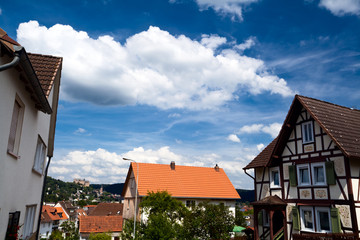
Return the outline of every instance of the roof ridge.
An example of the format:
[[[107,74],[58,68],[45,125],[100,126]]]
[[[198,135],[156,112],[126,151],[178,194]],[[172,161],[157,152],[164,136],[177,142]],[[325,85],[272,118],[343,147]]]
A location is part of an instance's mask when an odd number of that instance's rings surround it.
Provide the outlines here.
[[[212,169],[215,167],[208,167],[200,166],[196,166],[180,165],[176,165],[176,167],[184,167],[199,168],[207,168]],[[170,164],[156,163],[146,163],[136,162],[139,164],[144,164],[155,165],[159,165],[170,166]],[[219,169],[223,169],[220,167],[219,165]]]
[[[294,96],[297,98],[304,98],[313,100],[319,102],[321,102],[331,105],[343,108],[350,110],[360,111],[359,109],[348,107],[337,104],[322,100],[317,99],[310,97],[305,96],[297,94]]]
[[[64,57],[57,56],[46,54],[35,53],[27,52],[27,54],[40,56],[49,57],[62,59]]]

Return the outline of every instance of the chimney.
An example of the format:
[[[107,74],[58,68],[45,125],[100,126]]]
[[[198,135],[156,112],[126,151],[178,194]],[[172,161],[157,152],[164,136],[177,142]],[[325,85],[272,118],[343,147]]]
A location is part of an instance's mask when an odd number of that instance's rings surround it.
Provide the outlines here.
[[[219,167],[217,163],[214,168],[216,172],[219,172]]]
[[[170,165],[171,169],[171,170],[175,170],[175,161],[171,161]]]

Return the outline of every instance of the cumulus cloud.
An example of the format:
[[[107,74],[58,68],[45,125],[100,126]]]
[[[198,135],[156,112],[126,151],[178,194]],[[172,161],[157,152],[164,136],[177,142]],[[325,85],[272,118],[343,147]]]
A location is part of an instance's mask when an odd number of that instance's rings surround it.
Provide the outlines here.
[[[67,25],[57,24],[49,28],[42,26],[36,21],[19,24],[17,31],[17,40],[30,52],[62,56],[64,58],[62,74],[62,99],[70,101],[85,101],[100,105],[124,105],[145,104],[163,109],[169,109],[174,108],[196,110],[217,109],[226,103],[237,98],[236,94],[240,92],[247,92],[254,95],[267,92],[284,96],[290,96],[294,93],[287,85],[285,80],[269,73],[262,60],[241,55],[234,46],[215,53],[214,49],[227,39],[218,36],[210,35],[203,36],[202,40],[198,41],[193,40],[183,35],[175,36],[157,27],[151,27],[147,30],[129,37],[123,45],[107,35],[92,39],[85,31],[78,31]]]
[[[320,0],[319,6],[327,9],[327,10],[331,11],[331,13],[337,16],[352,15],[360,15],[360,1],[358,0]]]
[[[243,43],[236,45],[235,44],[235,48],[241,50],[239,51],[243,51],[250,48],[255,45],[255,39],[257,38],[253,37],[251,37],[248,39]]]
[[[227,141],[228,140],[239,143],[240,141],[240,140],[236,134],[231,134],[227,137]]]
[[[142,163],[147,163],[170,164],[171,161],[175,161],[177,165],[194,166],[209,167],[213,167],[217,164],[223,168],[232,182],[245,179],[242,186],[237,184],[237,187],[250,188],[245,181],[249,180],[243,173],[242,168],[255,157],[258,152],[257,146],[252,146],[251,149],[247,148],[240,151],[245,154],[242,156],[231,158],[214,153],[207,153],[200,155],[195,155],[190,157],[178,154],[172,151],[169,146],[164,146],[157,149],[146,149],[142,147],[134,148],[133,150],[120,154],[100,148],[94,151],[92,150],[82,151],[80,150],[72,151],[61,157],[53,160],[49,169],[50,176],[67,181],[71,181],[75,178],[84,178],[88,180],[92,183],[121,183],[125,181],[130,162],[122,159],[123,157],[135,160]]]
[[[243,14],[242,16],[243,8],[243,7],[255,2],[259,1],[257,0],[196,0],[197,3],[201,11],[202,10],[206,10],[210,8],[214,9],[214,11],[221,15],[227,15],[232,17],[230,18],[234,21],[238,20],[241,21],[243,20]]]
[[[239,129],[239,133],[245,133],[249,134],[260,133],[266,133],[270,135],[274,138],[277,137],[278,134],[282,126],[282,124],[278,123],[273,123],[269,125],[259,124],[246,125],[242,127]]]

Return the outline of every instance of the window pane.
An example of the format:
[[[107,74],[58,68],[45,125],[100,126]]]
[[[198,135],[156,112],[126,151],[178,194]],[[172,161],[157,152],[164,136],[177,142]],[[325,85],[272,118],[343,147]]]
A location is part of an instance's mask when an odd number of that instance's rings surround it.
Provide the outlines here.
[[[330,231],[330,224],[329,215],[327,211],[319,211],[318,213],[320,228],[320,230]]]
[[[309,183],[309,172],[308,168],[303,168],[301,169],[300,170],[300,179],[301,183]]]
[[[304,126],[304,132],[303,130],[304,134],[304,141],[307,142],[308,142],[308,129],[307,131],[308,126],[306,123]]]
[[[278,186],[279,184],[280,186],[279,181],[279,173],[280,172],[276,171],[271,172],[273,173],[273,184]]]
[[[321,183],[325,182],[324,170],[323,166],[317,166],[315,167],[314,168],[315,178],[315,182],[317,183]]]
[[[313,141],[312,127],[311,129],[312,124],[311,126],[310,122],[307,126],[308,126],[308,130],[307,128],[308,132],[308,139],[309,143],[311,141]]]
[[[305,228],[308,228],[312,229],[313,228],[312,215],[312,211],[306,210],[302,211],[304,212],[304,222]]]

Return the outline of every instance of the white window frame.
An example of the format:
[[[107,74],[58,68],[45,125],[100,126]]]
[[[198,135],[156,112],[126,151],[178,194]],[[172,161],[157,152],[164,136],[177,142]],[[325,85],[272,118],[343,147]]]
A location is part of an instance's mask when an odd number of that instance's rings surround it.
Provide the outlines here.
[[[311,166],[312,170],[311,168],[312,181],[313,185],[321,186],[326,185],[326,174],[325,163],[312,163]],[[324,180],[323,182],[318,182],[315,175],[315,167],[319,167],[320,165],[323,168]]]
[[[38,205],[28,205],[27,207],[26,205],[26,210],[24,222],[23,237],[25,240],[28,236],[29,238],[33,232],[34,224],[35,220],[36,206]]]
[[[270,187],[273,188],[280,188],[281,186],[280,172],[279,167],[273,167],[275,168],[271,168],[269,172],[270,176]],[[273,172],[277,172],[278,174],[279,184],[277,185],[275,184],[273,176]]]
[[[19,152],[20,142],[22,129],[24,114],[25,105],[24,104],[18,96],[16,94],[14,104],[11,121],[9,137],[8,141],[7,152],[11,155],[17,158],[19,158],[18,154]],[[14,119],[15,115],[15,108],[17,104],[19,107],[16,119]]]
[[[44,142],[40,136],[38,136],[38,137],[35,154],[33,168],[33,170],[40,174],[43,174],[44,165],[46,156],[46,146]]]
[[[316,223],[314,221],[314,214],[313,207],[301,206],[300,209],[300,217],[301,227],[301,231],[315,232],[315,225]],[[312,216],[312,226],[313,224],[312,228],[309,228],[305,227],[305,223],[304,218],[305,218],[304,213],[304,211],[310,211]]]
[[[301,186],[310,186],[311,184],[311,177],[309,164],[300,164],[298,165],[297,166],[297,175],[298,185]],[[301,178],[300,169],[304,169],[307,168],[308,170],[308,175],[309,183],[303,183],[301,180]]]
[[[312,121],[309,121],[302,123],[302,138],[303,144],[314,142],[314,132],[313,123]],[[308,139],[305,138],[305,136],[308,136]],[[310,131],[307,131],[308,130]],[[305,134],[306,133],[308,134]]]
[[[331,208],[325,207],[315,207],[316,216],[316,220],[317,232],[328,233],[332,232],[331,220],[330,209]],[[329,224],[330,230],[322,230],[320,226],[320,219],[319,212],[327,212],[328,214]]]

